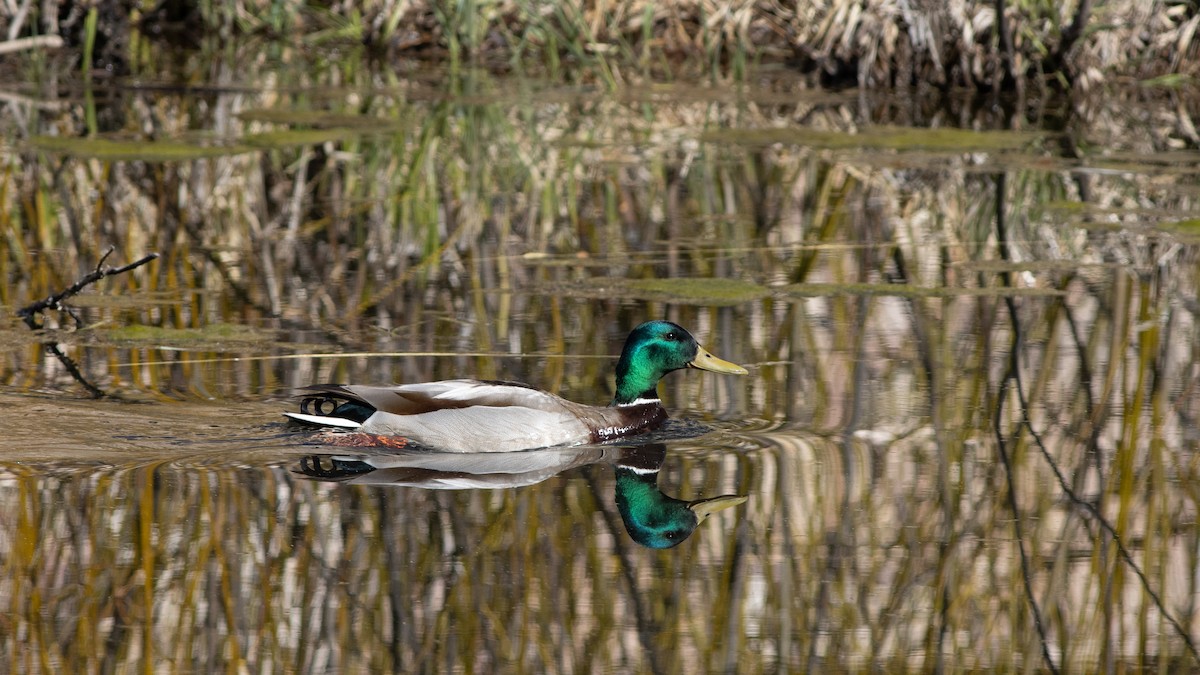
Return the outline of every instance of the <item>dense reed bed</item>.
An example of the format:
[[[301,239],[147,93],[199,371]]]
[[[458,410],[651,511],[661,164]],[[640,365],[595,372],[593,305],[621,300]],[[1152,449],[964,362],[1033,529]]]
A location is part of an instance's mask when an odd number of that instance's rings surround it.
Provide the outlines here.
[[[919,85],[992,89],[1059,88],[1095,89],[1115,76],[1142,80],[1195,75],[1197,14],[1192,4],[1170,0],[1095,2],[1088,0],[1015,2],[966,0],[944,3],[916,3],[888,0],[779,3],[759,0],[600,1],[543,2],[535,0],[385,0],[321,3],[298,0],[254,0],[240,3],[166,2],[152,6],[123,0],[87,4],[62,0],[40,3],[13,1],[0,12],[0,28],[7,36],[0,49],[20,53],[66,50],[66,61],[110,75],[137,74],[137,62],[160,50],[155,41],[198,45],[265,38],[311,49],[365,46],[383,59],[411,58],[504,71],[593,78],[614,84],[645,73],[742,76],[762,63],[786,64],[826,83],[868,88]],[[35,71],[45,73],[45,62],[38,55],[31,60]]]

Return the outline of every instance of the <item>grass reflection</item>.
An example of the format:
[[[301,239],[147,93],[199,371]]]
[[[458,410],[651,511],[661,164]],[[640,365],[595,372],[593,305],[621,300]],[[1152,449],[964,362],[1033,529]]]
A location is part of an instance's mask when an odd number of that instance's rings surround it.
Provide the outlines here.
[[[864,124],[947,123],[947,112],[804,96],[780,79],[762,96],[614,97],[536,90],[514,102],[484,82],[438,98],[413,89],[216,92],[202,99],[133,90],[127,125],[179,136],[196,127],[238,137],[305,125],[234,114],[263,107],[374,116],[397,128],[238,155],[159,163],[62,156],[6,145],[0,185],[0,304],[14,309],[69,283],[114,239],[125,261],[159,249],[162,259],[104,289],[131,302],[80,303],[85,328],[55,334],[92,380],[124,401],[86,402],[21,324],[0,326],[0,397],[9,419],[0,491],[1,660],[24,670],[204,669],[614,671],[696,672],[1034,670],[1045,665],[1029,597],[1040,607],[1049,656],[1063,672],[1195,667],[1190,651],[1149,593],[1185,628],[1195,623],[1196,570],[1196,245],[1179,230],[1193,207],[1195,172],[1157,170],[1181,123],[1177,113],[1115,99],[1071,121],[1075,140],[1001,155],[993,147],[863,147],[863,141],[810,145],[784,134],[760,143],[723,142],[721,130],[803,126],[851,136]],[[666,553],[638,548],[623,533],[606,470],[580,470],[521,490],[450,493],[301,482],[261,451],[291,446],[266,399],[314,382],[416,382],[471,375],[527,381],[578,401],[609,401],[613,356],[631,327],[660,316],[687,326],[756,373],[740,383],[699,374],[662,385],[672,411],[720,430],[673,447],[661,471],[683,500],[723,493],[749,495],[744,517],[724,520]],[[1143,585],[1090,510],[1071,500],[1045,460],[1050,456],[1072,492],[1106,518],[1148,581]],[[949,116],[962,128],[1030,125],[966,107]],[[1015,354],[1025,404],[1002,384]],[[1023,575],[1013,519],[1019,516],[1029,571]],[[250,325],[254,339],[222,332],[225,325]],[[74,128],[76,112],[42,122]],[[1010,474],[1000,460],[997,427],[1010,457]],[[997,209],[1009,219],[1005,237],[996,232]]]

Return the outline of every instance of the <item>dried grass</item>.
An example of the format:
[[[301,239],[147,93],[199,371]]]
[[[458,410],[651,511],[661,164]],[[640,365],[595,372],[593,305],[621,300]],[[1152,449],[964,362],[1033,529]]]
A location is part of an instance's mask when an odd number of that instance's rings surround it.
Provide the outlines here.
[[[697,72],[716,70],[742,75],[748,63],[785,61],[828,83],[875,87],[923,85],[996,88],[1045,83],[1090,89],[1112,77],[1144,79],[1196,74],[1196,32],[1200,19],[1190,5],[1166,0],[1117,0],[1096,5],[1078,0],[1060,3],[1043,0],[1007,3],[1004,13],[1011,39],[999,37],[993,0],[837,0],[784,3],[773,0],[670,0],[665,2],[596,0],[375,0],[319,5],[301,0],[249,0],[235,4],[201,4],[199,12],[212,33],[222,35],[264,34],[310,46],[344,43],[365,44],[392,57],[405,56],[525,71],[557,70],[565,64],[595,68],[605,80],[628,67]],[[64,24],[0,15],[0,33],[8,31],[10,39],[64,30],[69,49],[82,49],[84,28],[78,19]],[[116,50],[137,27],[118,12],[107,21],[102,17],[99,29]],[[152,12],[138,15],[149,28],[167,17]],[[1011,42],[1011,70],[1017,82],[1006,81],[1006,42]],[[1076,41],[1072,25],[1082,5],[1087,10]],[[49,2],[44,11],[50,14],[66,3]]]

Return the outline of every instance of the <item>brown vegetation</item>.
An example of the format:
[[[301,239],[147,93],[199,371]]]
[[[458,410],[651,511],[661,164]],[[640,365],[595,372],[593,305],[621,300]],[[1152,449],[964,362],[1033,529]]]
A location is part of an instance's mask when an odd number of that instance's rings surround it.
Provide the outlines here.
[[[1196,74],[1196,31],[1200,17],[1192,3],[1169,0],[1117,0],[1096,5],[1092,0],[1013,2],[1001,0],[843,0],[782,3],[767,0],[575,1],[513,0],[376,0],[327,4],[292,0],[256,0],[228,5],[166,1],[147,11],[127,0],[111,0],[91,5],[60,0],[42,3],[24,0],[15,12],[0,15],[0,33],[9,37],[0,50],[52,48],[62,36],[70,52],[115,75],[128,72],[132,35],[196,44],[210,37],[226,40],[262,34],[308,46],[359,43],[382,55],[472,63],[502,70],[538,71],[563,63],[596,67],[607,74],[631,67],[702,72],[715,68],[740,73],[751,64],[782,63],[811,74],[823,83],[874,88],[920,86],[1008,89],[1042,85],[1088,89],[1112,77],[1146,79]]]

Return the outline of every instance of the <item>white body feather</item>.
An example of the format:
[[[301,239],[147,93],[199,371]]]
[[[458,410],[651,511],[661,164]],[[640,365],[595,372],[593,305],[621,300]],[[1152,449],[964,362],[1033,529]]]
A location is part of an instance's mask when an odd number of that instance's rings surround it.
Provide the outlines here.
[[[616,409],[579,405],[552,394],[523,385],[472,380],[448,380],[386,387],[350,385],[339,388],[376,408],[376,412],[361,423],[338,417],[300,413],[285,413],[288,417],[308,423],[354,430],[384,436],[400,436],[429,447],[452,452],[503,452],[563,445],[577,445],[593,440],[593,428],[580,417],[592,418],[599,425],[617,421]]]
[[[361,425],[361,430],[373,434],[399,436],[436,448],[481,452],[580,444],[589,441],[591,434],[589,428],[565,410],[556,412],[511,406],[505,407],[475,406],[461,409],[447,409],[412,415],[397,415],[378,411]]]

